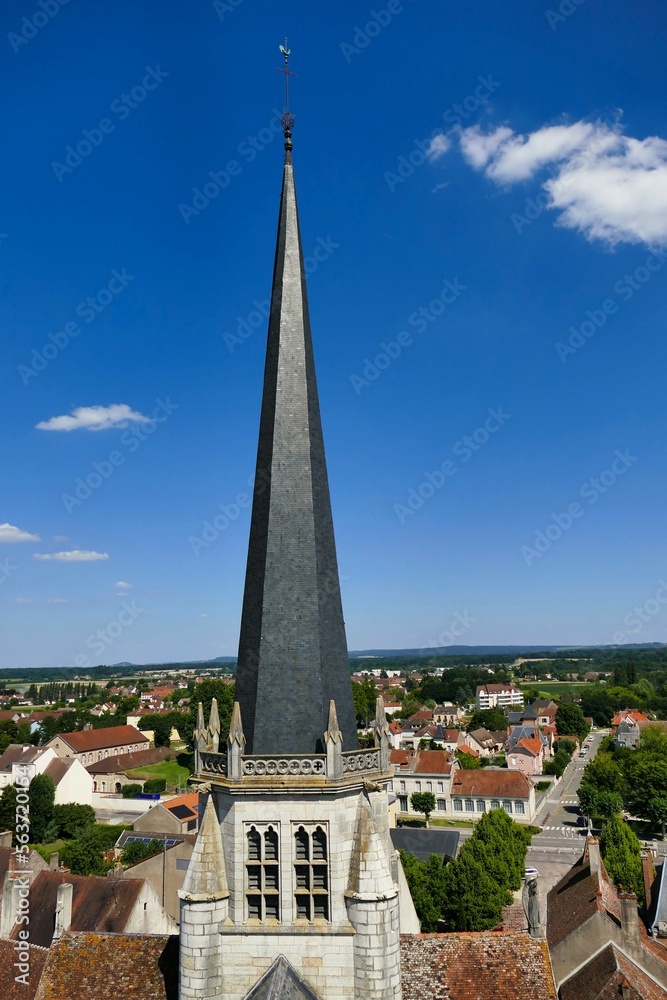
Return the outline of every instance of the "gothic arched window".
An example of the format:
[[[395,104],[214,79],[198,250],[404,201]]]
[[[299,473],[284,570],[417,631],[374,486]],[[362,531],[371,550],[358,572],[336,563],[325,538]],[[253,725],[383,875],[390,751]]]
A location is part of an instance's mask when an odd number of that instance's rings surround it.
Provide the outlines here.
[[[246,871],[246,896],[248,912],[248,919],[263,920],[280,920],[279,833],[273,825],[265,828],[262,836],[254,824],[247,832]]]
[[[322,826],[307,829],[301,825],[294,834],[295,848],[295,893],[296,915],[298,920],[329,920],[329,886],[327,833]]]

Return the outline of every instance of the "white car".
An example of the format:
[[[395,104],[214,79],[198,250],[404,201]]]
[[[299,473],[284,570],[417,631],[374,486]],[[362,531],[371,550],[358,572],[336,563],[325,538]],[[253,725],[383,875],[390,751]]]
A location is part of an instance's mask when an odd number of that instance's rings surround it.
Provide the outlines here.
[[[525,868],[523,879],[525,880],[535,878],[539,876],[539,871],[534,867],[530,866]]]

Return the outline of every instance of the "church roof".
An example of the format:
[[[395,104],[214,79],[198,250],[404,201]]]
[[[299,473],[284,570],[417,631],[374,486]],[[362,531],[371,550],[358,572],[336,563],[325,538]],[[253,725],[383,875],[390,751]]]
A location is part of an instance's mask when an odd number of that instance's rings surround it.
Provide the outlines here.
[[[358,743],[340,591],[328,482],[321,424],[305,280],[305,270],[289,141],[285,160],[273,278],[260,428],[236,683],[248,754],[322,753],[330,700],[335,700],[345,750],[356,749]]]
[[[546,941],[533,940],[525,933],[483,932],[401,935],[402,1000],[538,1000],[556,1000],[556,993]]]
[[[34,1000],[137,1000],[178,1000],[178,940],[177,936],[80,933],[66,935],[50,949]]]
[[[246,996],[244,1000],[321,1000],[318,996],[307,987],[284,956],[280,955],[275,961],[271,967]]]
[[[201,826],[180,894],[181,898],[196,900],[205,900],[221,898],[229,895],[228,890],[223,846],[220,827],[212,797],[209,796]]]

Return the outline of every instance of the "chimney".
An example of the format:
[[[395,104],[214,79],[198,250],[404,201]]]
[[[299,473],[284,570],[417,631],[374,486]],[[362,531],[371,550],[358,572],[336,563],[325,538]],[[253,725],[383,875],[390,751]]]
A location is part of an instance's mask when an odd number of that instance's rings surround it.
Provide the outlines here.
[[[0,848],[11,848],[12,844],[12,832],[8,830],[0,833]]]
[[[21,886],[19,881],[15,881],[8,872],[5,877],[2,895],[2,906],[0,918],[0,938],[7,938],[9,937],[18,917],[20,901],[19,890]]]
[[[642,869],[645,899],[645,905],[647,909],[650,907],[652,898],[652,886],[655,879],[655,872],[653,864],[653,855],[651,850],[642,852]]]
[[[590,834],[587,838],[587,842],[588,856],[591,874],[599,873],[601,865],[600,848],[598,839]]]
[[[85,723],[83,727],[83,731],[88,731],[92,730],[92,723],[88,722],[86,723]]]
[[[70,928],[72,916],[72,909],[73,887],[72,883],[63,883],[58,886],[56,905],[55,918],[55,926],[53,940],[59,940]]]
[[[630,892],[619,892],[618,896],[621,910],[621,939],[622,945],[631,955],[641,950],[639,927],[639,919],[637,903],[637,898],[631,886]]]
[[[58,870],[59,866],[59,852],[55,851],[50,855],[49,864],[49,868],[54,871]]]

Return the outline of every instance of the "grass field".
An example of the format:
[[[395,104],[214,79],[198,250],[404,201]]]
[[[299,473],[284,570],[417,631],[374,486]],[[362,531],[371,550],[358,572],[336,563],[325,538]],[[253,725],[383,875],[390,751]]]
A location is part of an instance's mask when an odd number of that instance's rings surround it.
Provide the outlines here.
[[[551,698],[555,696],[561,696],[564,694],[581,694],[582,689],[594,687],[588,682],[581,682],[536,681],[534,682],[520,683],[519,686],[522,690],[529,689],[538,689],[540,696]]]
[[[171,760],[140,768],[133,769],[127,772],[129,776],[135,777],[143,780],[153,778],[166,778],[167,786],[175,788],[179,786],[179,778],[181,788],[185,788],[187,780],[190,775],[190,771],[181,765],[175,760]]]

